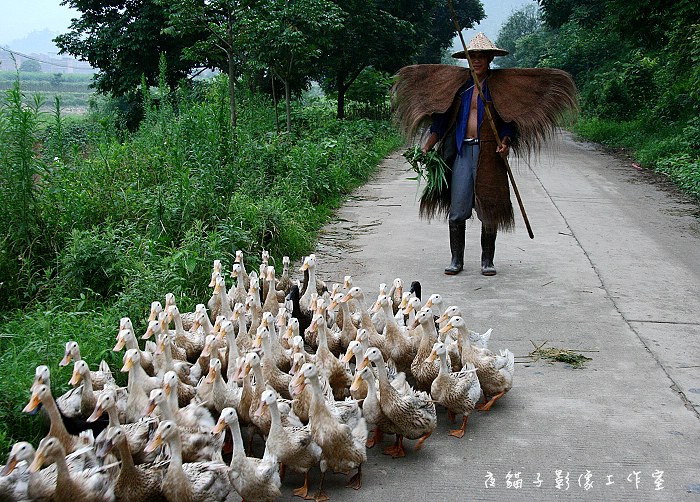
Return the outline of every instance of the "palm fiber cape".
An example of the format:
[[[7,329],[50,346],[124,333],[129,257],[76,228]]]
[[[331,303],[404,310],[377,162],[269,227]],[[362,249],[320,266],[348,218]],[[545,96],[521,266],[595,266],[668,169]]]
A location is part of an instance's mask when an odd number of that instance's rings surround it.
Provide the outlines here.
[[[517,133],[511,145],[514,155],[526,156],[541,149],[544,144],[552,138],[561,119],[577,110],[577,93],[573,79],[567,72],[556,69],[536,68],[514,69],[490,69],[488,84],[493,106],[503,121],[513,123]],[[434,114],[451,112],[448,131],[436,147],[450,168],[455,155],[454,126],[460,103],[457,92],[471,76],[468,68],[452,65],[426,64],[407,66],[399,71],[392,92],[393,115],[405,139],[412,140],[418,131],[429,124]],[[477,171],[477,212],[481,220],[506,231],[514,226],[512,207],[509,200],[507,174],[504,168],[481,174]],[[419,215],[429,219],[438,214],[448,215],[450,206],[450,183],[440,193],[421,196]],[[495,152],[496,140],[488,123],[481,128],[481,139],[493,144]],[[502,157],[494,153],[487,161],[503,164]],[[483,164],[481,150],[491,150],[491,144],[480,147],[479,164]],[[450,180],[450,172],[445,175]]]

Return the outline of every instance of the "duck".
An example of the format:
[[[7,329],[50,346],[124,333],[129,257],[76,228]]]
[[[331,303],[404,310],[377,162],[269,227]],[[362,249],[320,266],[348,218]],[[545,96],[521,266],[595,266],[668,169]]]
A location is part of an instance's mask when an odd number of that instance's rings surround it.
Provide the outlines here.
[[[235,267],[237,263],[240,267],[239,274],[236,278],[236,281],[242,281],[243,288],[247,291],[250,286],[250,278],[243,262],[243,252],[239,249],[236,253],[236,257],[233,266]],[[233,271],[230,273],[233,274]],[[230,276],[233,277],[233,275]]]
[[[278,315],[280,307],[277,292],[275,288],[275,269],[271,266],[266,266],[265,275],[265,285],[264,292],[265,298],[262,307],[263,312],[269,312],[275,317]]]
[[[179,347],[185,349],[186,356],[186,360],[190,362],[194,362],[202,351],[206,335],[201,331],[190,332],[185,330],[180,312],[176,305],[171,305],[166,308],[166,316],[165,321],[167,326],[173,322],[175,327],[174,334],[174,344]]]
[[[196,311],[186,312],[179,312],[180,316],[180,321],[184,330],[193,332],[192,327],[194,324],[194,320],[196,316]],[[173,306],[177,306],[176,303],[175,296],[172,292],[166,293],[164,310],[168,310],[169,307]]]
[[[157,366],[156,377],[162,378],[167,371],[175,371],[182,382],[190,386],[195,385],[199,375],[192,371],[194,365],[182,359],[173,359],[173,350],[178,350],[179,348],[174,346],[174,336],[169,333],[162,333],[158,335],[156,349],[153,355],[156,359]]]
[[[351,386],[351,391],[359,389],[363,382],[366,388],[366,392],[362,407],[364,417],[367,423],[373,427],[373,436],[366,441],[366,448],[372,448],[382,440],[384,430],[389,431],[393,430],[393,425],[383,412],[381,408],[379,397],[379,391],[376,385],[376,379],[374,373],[371,368],[368,366],[361,370],[357,371],[352,385]]]
[[[245,304],[246,314],[249,318],[248,329],[247,334],[251,341],[255,336],[257,329],[262,321],[263,313],[259,293],[259,288],[257,284],[257,275],[253,272],[251,275],[251,286],[247,295]]]
[[[219,332],[219,339],[225,341],[227,363],[226,370],[226,382],[228,386],[235,387],[239,387],[235,377],[238,373],[238,369],[241,363],[241,357],[239,348],[236,342],[236,335],[234,323],[228,320],[222,320]]]
[[[106,384],[112,385],[116,385],[116,382],[107,362],[103,359],[99,365],[99,371],[91,371],[91,382],[94,390],[102,390]],[[72,361],[77,361],[82,360],[78,343],[74,341],[67,341],[65,347],[64,358],[59,362],[59,366],[63,367],[68,365]]]
[[[227,318],[231,318],[231,306],[229,302],[224,278],[220,275],[215,276],[215,283],[212,295],[208,301],[207,306],[209,309],[211,317],[215,319],[218,315],[223,315]]]
[[[227,294],[230,304],[234,305],[237,303],[245,304],[245,300],[247,295],[247,290],[249,286],[245,286],[242,277],[242,267],[240,263],[234,263],[231,273],[231,277],[234,278],[235,283],[229,290]]]
[[[275,287],[277,291],[282,291],[285,296],[288,294],[293,284],[289,272],[290,266],[291,264],[290,257],[285,255],[282,259],[283,268],[281,277],[277,281]]]
[[[384,337],[378,333],[372,322],[364,303],[364,294],[362,290],[359,286],[353,286],[348,290],[340,301],[343,302],[357,302],[357,310],[361,317],[359,326],[367,331],[370,345],[379,349],[385,359],[389,358],[390,354]],[[352,312],[352,303],[350,307]]]
[[[399,307],[403,297],[403,282],[401,278],[397,277],[392,281],[392,285],[388,293],[388,295],[392,301],[393,315],[396,315],[398,313]]]
[[[418,389],[424,391],[429,392],[433,381],[438,376],[439,370],[439,366],[434,359],[429,361],[428,358],[432,349],[434,344],[438,341],[438,336],[432,314],[429,310],[421,310],[415,315],[414,324],[421,324],[421,341],[410,368]]]
[[[162,386],[162,379],[148,376],[140,365],[140,353],[138,350],[128,349],[123,358],[123,363],[122,372],[128,372],[126,414],[127,422],[135,422],[143,415],[143,411],[146,407],[148,403],[148,394],[153,389]]]
[[[352,316],[347,302],[341,302],[344,293],[337,293],[332,296],[332,300],[329,309],[333,309],[340,308],[339,312],[336,317],[336,321],[341,327],[340,333],[339,335],[341,347],[347,349],[351,341],[355,339],[357,331],[357,327],[353,322]]]
[[[78,435],[70,434],[65,426],[60,412],[52,395],[49,387],[45,384],[38,384],[34,386],[30,400],[22,411],[26,413],[31,413],[41,404],[48,414],[50,422],[50,426],[48,436],[53,437],[60,441],[63,450],[68,453],[72,453],[76,450],[85,446],[91,446],[95,440],[91,430],[82,432]]]
[[[277,335],[275,317],[269,312],[264,312],[262,318],[259,328],[256,331],[255,338],[259,343],[263,340],[259,338],[260,328],[264,328],[268,336],[269,346],[268,345],[269,352],[267,356],[281,371],[286,372],[291,368],[291,355],[289,351],[283,348]],[[253,348],[261,346],[253,342]]]
[[[256,428],[260,435],[264,437],[268,434],[271,422],[270,412],[255,416],[255,412],[257,411],[262,393],[265,389],[266,382],[263,375],[260,356],[254,352],[249,352],[246,356],[242,374],[247,375],[252,371],[254,376],[255,382],[247,414],[250,421]],[[291,403],[284,401],[284,405],[281,409],[286,424],[302,425],[297,417],[290,413],[291,409]],[[241,400],[241,409],[245,402]]]
[[[115,496],[112,486],[112,481],[110,473],[101,467],[86,469],[80,472],[71,472],[66,461],[66,450],[58,437],[48,436],[41,440],[29,469],[30,472],[37,472],[45,463],[56,464],[56,488],[50,500],[58,502],[73,502],[77,500],[83,500],[111,502],[115,500]]]
[[[126,347],[129,350],[138,350],[140,354],[139,364],[149,376],[155,375],[155,370],[152,352],[140,350],[136,336],[131,326],[131,322],[127,317],[128,323],[123,324],[127,327],[119,330],[116,343],[112,350],[117,353]],[[151,322],[157,323],[157,321],[155,320]]]
[[[125,502],[165,502],[166,500],[161,491],[161,487],[165,471],[165,464],[150,464],[146,466],[136,465],[133,459],[127,435],[123,428],[117,425],[109,427],[106,432],[106,437],[98,453],[98,457],[103,458],[116,448],[119,453],[120,463],[119,473],[113,485],[114,494],[117,500]]]
[[[489,328],[486,332],[480,333],[467,329],[466,331],[468,336],[463,338],[468,339],[471,344],[479,348],[487,349],[488,345],[493,329]],[[459,307],[453,305],[446,308],[442,315],[438,318],[438,322],[441,328],[454,316],[464,317]],[[462,340],[456,334],[452,335],[452,330],[448,332],[453,340],[457,340],[460,354],[461,352]],[[450,342],[447,342],[443,339],[442,341],[447,344]],[[455,327],[454,332],[458,331]],[[447,336],[446,332],[443,336]]]
[[[280,464],[293,470],[304,474],[304,484],[292,492],[296,496],[306,498],[308,494],[308,478],[309,470],[319,463],[322,451],[320,447],[313,441],[309,425],[301,426],[283,426],[278,406],[277,394],[274,390],[269,389],[264,391],[261,397],[260,406],[256,414],[268,409],[271,417],[271,425],[266,444],[266,449]]]
[[[512,388],[514,371],[514,355],[509,349],[502,349],[497,355],[487,349],[479,349],[468,343],[463,343],[462,352],[462,361],[472,363],[476,369],[478,377],[484,397],[485,403],[476,408],[482,411],[489,411],[495,402],[501,398]],[[467,328],[461,316],[454,316],[441,330],[448,331],[454,327]]]
[[[386,365],[379,349],[375,347],[370,347],[365,356],[360,366],[360,370],[368,366],[371,361],[377,369],[380,391],[380,403],[382,411],[393,425],[390,432],[397,434],[396,445],[384,449],[384,453],[396,458],[405,456],[403,445],[404,436],[410,439],[419,439],[414,449],[419,450],[425,441],[432,433],[437,425],[437,417],[434,403],[426,393],[418,391],[402,394],[392,387],[389,381]]]
[[[151,462],[155,459],[155,455],[146,455],[143,451],[148,441],[157,428],[158,423],[158,419],[147,416],[147,413],[136,422],[126,423],[122,424],[122,419],[118,407],[117,396],[115,389],[107,387],[99,396],[94,411],[87,419],[88,422],[92,422],[100,418],[106,410],[109,420],[109,427],[104,430],[96,439],[96,443],[100,443],[104,436],[110,428],[121,426],[129,445],[130,453],[137,464]]]
[[[38,473],[30,473],[28,468],[35,456],[35,449],[29,442],[16,442],[12,447],[6,464],[0,470],[0,500],[12,501],[17,500],[49,500],[55,489],[55,473],[46,468]]]
[[[222,411],[214,431],[221,432],[227,426],[231,432],[233,440],[233,454],[228,469],[228,479],[235,490],[244,500],[265,502],[273,500],[281,496],[281,484],[278,461],[267,449],[262,459],[246,456],[237,413],[234,408],[227,408]]]
[[[224,381],[222,377],[222,370],[221,361],[214,357],[210,359],[209,371],[206,377],[208,383],[212,384],[212,395],[214,407],[219,414],[224,408],[231,407],[238,407],[240,403],[242,389],[236,386],[228,386]]]
[[[248,334],[246,322],[246,317],[245,312],[246,308],[244,304],[236,303],[232,309],[233,315],[231,321],[235,329],[235,341],[238,350],[241,354],[249,351],[252,347],[252,340]]]
[[[376,302],[370,309],[371,319],[374,326],[378,333],[382,333],[386,324],[386,319],[384,310],[382,309],[375,310]],[[387,283],[381,283],[379,287],[378,297],[383,295],[387,295]]]
[[[430,392],[433,400],[446,408],[451,419],[456,415],[463,415],[461,428],[449,431],[448,435],[460,438],[464,436],[469,415],[475,408],[481,397],[481,388],[475,367],[470,363],[466,364],[461,372],[451,372],[447,360],[447,349],[444,343],[436,341],[427,360],[432,362],[439,358],[439,374],[432,383]]]
[[[217,457],[218,451],[218,442],[211,432],[213,426],[205,427],[199,423],[190,423],[190,417],[182,418],[181,410],[174,411],[166,393],[161,389],[155,389],[151,392],[149,402],[144,414],[151,415],[157,409],[161,417],[159,424],[165,421],[171,421],[177,424],[179,428],[181,456],[185,462],[210,461]],[[150,450],[144,447],[144,453],[152,454],[158,449]],[[213,423],[212,415],[207,415],[207,419]]]
[[[214,333],[214,327],[204,304],[197,304],[195,308],[193,323],[191,329],[190,327],[190,332],[195,332],[199,330],[203,330],[205,336]]]
[[[314,319],[309,329],[317,332],[317,336],[318,346],[315,355],[315,365],[318,370],[328,381],[333,390],[334,397],[341,400],[345,398],[351,384],[352,380],[346,369],[345,365],[331,352],[328,346],[327,335],[327,328],[323,316],[319,314]]]
[[[307,292],[311,293],[315,293],[319,296],[321,296],[328,291],[326,284],[316,276],[316,267],[317,263],[315,254],[311,254],[304,258],[300,271],[304,272],[304,279],[301,290],[301,296],[303,297]],[[304,303],[302,300],[302,306]]]
[[[272,347],[270,332],[266,325],[261,325],[258,329],[256,340],[254,342],[255,349],[262,346],[263,350],[261,359],[262,363],[262,374],[265,382],[286,399],[291,399],[291,395],[288,388],[292,378],[290,374],[283,371],[278,367],[274,359],[274,351]]]
[[[146,447],[146,451],[152,451],[164,444],[168,445],[170,452],[170,460],[162,484],[162,492],[166,499],[172,501],[192,502],[227,501],[232,500],[233,488],[228,478],[228,467],[224,464],[212,461],[183,463],[181,442],[179,429],[176,423],[170,420],[164,420],[159,425],[155,435]]]
[[[294,284],[290,290],[286,297],[286,302],[292,306],[287,308],[289,309],[292,317],[296,319],[299,325],[299,333],[305,333],[311,323],[313,316],[312,311],[302,311],[300,304],[300,288],[298,284]]]
[[[55,399],[56,404],[67,425],[73,422],[79,422],[81,415],[82,386],[72,389]],[[50,377],[50,371],[47,365],[38,365],[35,370],[35,376],[31,388],[32,392],[36,386],[44,384],[51,388]]]
[[[391,360],[399,371],[409,371],[416,352],[414,348],[414,344],[410,336],[407,331],[402,331],[393,315],[390,296],[385,295],[379,295],[372,309],[373,313],[381,309],[384,313],[385,327],[382,334],[384,338],[386,349],[389,355],[388,359]]]
[[[342,362],[349,365],[354,356],[355,362],[355,368],[357,368],[363,359],[366,348],[362,346],[361,342],[357,340],[352,340],[350,343],[346,352],[342,359]],[[357,370],[352,375],[353,381],[350,387],[350,394],[353,399],[360,400],[367,398],[368,386],[364,379],[357,379]]]
[[[162,388],[168,400],[168,404],[175,414],[177,423],[183,427],[189,427],[199,429],[209,430],[213,427],[215,422],[211,414],[203,403],[194,399],[184,407],[179,407],[179,387],[183,384],[174,372],[166,372],[163,378],[163,383]]]
[[[76,388],[82,382],[83,388],[81,394],[81,416],[87,417],[91,415],[96,405],[98,397],[102,391],[97,391],[93,390],[93,385],[91,380],[92,374],[86,361],[78,358],[74,363],[74,369],[69,384]],[[124,409],[126,405],[127,394],[125,388],[117,388],[115,384],[113,390],[117,396],[117,401],[122,403]]]
[[[366,447],[367,435],[367,426],[357,402],[353,402],[353,408],[346,408],[347,413],[342,418],[338,412],[338,403],[328,401],[324,396],[317,367],[312,363],[305,363],[300,370],[294,377],[292,383],[295,395],[300,394],[308,385],[312,391],[312,398],[309,412],[312,438],[322,449],[320,465],[321,475],[318,491],[314,497],[317,501],[328,499],[328,495],[323,491],[323,483],[326,471],[330,469],[335,472],[347,473],[357,469],[347,486],[357,490],[361,487],[362,481],[361,465],[367,461]]]

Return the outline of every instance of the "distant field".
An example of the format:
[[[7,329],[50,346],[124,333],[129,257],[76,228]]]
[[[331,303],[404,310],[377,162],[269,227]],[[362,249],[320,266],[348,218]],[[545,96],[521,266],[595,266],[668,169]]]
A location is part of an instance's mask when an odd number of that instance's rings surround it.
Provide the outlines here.
[[[55,96],[60,96],[62,109],[67,112],[79,113],[87,110],[90,98],[95,91],[89,87],[92,81],[92,74],[72,74],[41,72],[19,72],[21,90],[28,96],[39,94],[44,100],[44,108],[49,109],[53,107]],[[17,73],[13,71],[0,71],[0,93],[12,87],[17,78]]]

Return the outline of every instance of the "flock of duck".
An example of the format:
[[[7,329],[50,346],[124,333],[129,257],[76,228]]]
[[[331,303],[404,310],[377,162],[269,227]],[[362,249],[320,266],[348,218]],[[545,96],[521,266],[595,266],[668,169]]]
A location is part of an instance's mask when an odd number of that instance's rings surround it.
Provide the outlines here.
[[[382,452],[393,457],[405,456],[404,439],[416,440],[415,449],[419,449],[437,427],[436,403],[447,408],[449,419],[462,416],[461,427],[448,433],[462,438],[472,410],[487,410],[512,387],[514,356],[508,349],[495,353],[486,348],[492,330],[480,334],[469,330],[458,306],[444,307],[442,297],[435,293],[423,304],[418,281],[406,292],[399,277],[389,289],[383,283],[372,306],[367,306],[362,288],[353,285],[351,276],[330,288],[316,276],[316,256],[308,255],[303,262],[304,282],[290,279],[288,257],[283,258],[283,275],[278,279],[265,251],[259,273],[246,271],[240,250],[230,273],[236,283],[227,291],[221,261],[215,260],[211,279],[212,297],[193,312],[180,313],[173,294],[166,295],[165,305],[153,301],[142,350],[130,318],[121,318],[114,351],[124,351],[122,372],[128,372],[128,386],[118,387],[105,361],[92,371],[74,341],[68,341],[60,367],[73,363],[70,392],[53,399],[48,366],[38,366],[25,413],[43,409],[51,422],[49,432],[36,449],[26,441],[15,444],[0,476],[0,500],[49,500],[200,501],[229,500],[266,501],[281,496],[281,481],[287,468],[304,474],[304,484],[292,493],[305,499],[328,500],[322,484],[327,470],[353,475],[347,485],[359,490],[368,449],[382,441],[383,434],[395,434],[395,441]],[[321,474],[317,492],[310,494],[308,472],[319,465]],[[255,434],[265,439],[263,458],[250,457]]]

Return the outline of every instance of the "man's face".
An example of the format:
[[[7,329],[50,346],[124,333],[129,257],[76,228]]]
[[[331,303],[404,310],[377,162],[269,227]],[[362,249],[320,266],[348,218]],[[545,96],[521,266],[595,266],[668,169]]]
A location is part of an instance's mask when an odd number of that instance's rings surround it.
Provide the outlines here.
[[[493,56],[486,52],[481,52],[478,51],[469,53],[473,67],[478,77],[481,77],[485,75],[493,58]]]

